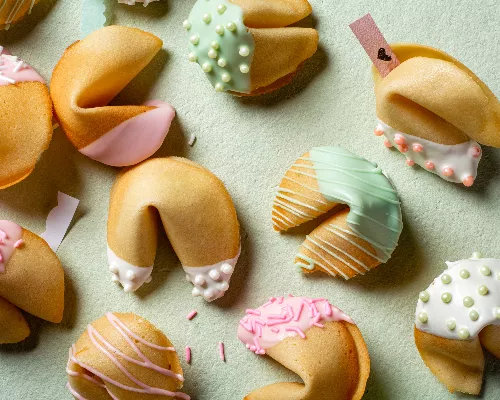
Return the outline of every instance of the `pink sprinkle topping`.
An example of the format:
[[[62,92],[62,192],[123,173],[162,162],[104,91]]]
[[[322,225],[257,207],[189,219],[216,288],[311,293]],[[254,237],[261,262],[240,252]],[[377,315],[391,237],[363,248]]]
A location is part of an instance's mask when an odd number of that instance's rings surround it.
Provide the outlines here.
[[[280,329],[276,327],[272,327],[274,328],[271,328],[271,331],[274,333],[279,333],[280,331]]]
[[[189,364],[191,363],[191,348],[188,346],[186,346],[185,351],[186,362]]]
[[[377,127],[374,132],[375,136],[382,136],[384,133],[384,131],[379,127]]]
[[[417,143],[418,144],[412,144],[414,145],[412,147],[413,151],[417,152],[421,152],[423,151],[423,147],[422,145]]]
[[[295,327],[286,327],[285,330],[290,332],[294,332],[298,334],[302,339],[305,339],[306,337],[305,333],[299,328]]]
[[[392,143],[388,140],[386,140],[388,139],[384,140],[384,146],[388,148],[389,148],[393,147]]]
[[[474,178],[472,176],[468,176],[467,178],[463,180],[463,182],[464,186],[469,187],[471,187],[474,183]]]
[[[7,236],[7,235],[4,231],[0,229],[0,239],[2,239],[2,240],[8,237]]]
[[[411,167],[415,165],[415,162],[413,160],[409,159],[407,159],[406,162],[407,165]]]
[[[399,134],[396,134],[394,137],[394,142],[399,145],[401,145],[405,144],[405,140],[403,136]]]
[[[472,157],[477,158],[481,155],[481,148],[477,146],[473,146],[470,150],[470,153]]]
[[[186,317],[186,319],[191,320],[197,315],[197,311],[195,310],[191,311]]]
[[[284,297],[279,297],[277,298],[278,304],[282,304],[284,300]]]
[[[222,361],[226,362],[225,355],[225,349],[224,344],[223,342],[219,342],[219,355]]]
[[[399,144],[398,148],[400,152],[405,153],[408,151],[408,145],[404,144],[400,145]]]
[[[1,253],[0,254],[0,262],[3,262],[3,257]]]
[[[13,247],[16,248],[17,248],[21,247],[24,243],[23,239],[21,239],[15,242]]]
[[[449,177],[453,175],[454,174],[454,170],[450,167],[445,167],[442,172],[444,176]]]
[[[251,309],[247,309],[246,312],[248,314],[259,316],[261,315],[260,311],[255,310]]]
[[[425,167],[430,170],[434,170],[435,166],[434,163],[433,163],[430,161],[426,161],[425,163]]]

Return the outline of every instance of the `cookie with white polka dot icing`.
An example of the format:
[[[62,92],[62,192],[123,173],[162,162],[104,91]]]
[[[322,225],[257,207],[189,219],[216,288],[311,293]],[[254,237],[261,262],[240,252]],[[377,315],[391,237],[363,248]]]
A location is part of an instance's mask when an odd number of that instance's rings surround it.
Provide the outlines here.
[[[9,29],[11,25],[17,23],[22,19],[28,14],[30,14],[33,8],[40,0],[2,0],[0,3],[0,30],[5,29],[5,30]]]
[[[201,69],[217,91],[221,92],[226,91],[236,95],[258,95],[273,91],[287,84],[292,80],[300,66],[316,52],[318,43],[318,32],[314,29],[288,26],[301,20],[311,13],[312,9],[307,0],[280,0],[276,1],[258,0],[198,0],[184,24],[189,40],[189,60],[200,65]]]
[[[20,310],[22,310],[39,318],[55,323],[61,322],[64,308],[64,272],[61,264],[57,256],[42,238],[10,221],[0,220],[0,344],[7,343],[16,343],[22,341],[30,334],[30,330]]]
[[[420,292],[416,310],[415,327],[415,342],[424,361],[434,374],[452,391],[458,391],[473,394],[480,394],[484,364],[482,346],[500,358],[500,259],[482,258],[475,252],[472,258],[454,262],[447,262],[448,268],[424,291]]]
[[[230,280],[240,253],[240,243],[239,226],[235,209],[231,198],[223,183],[208,170],[184,158],[170,157],[151,159],[124,171],[117,179],[111,192],[110,205],[108,220],[108,259],[113,281],[120,282],[126,292],[131,292],[150,281],[157,247],[158,213],[170,242],[186,273],[186,279],[194,285],[192,292],[193,296],[201,296],[208,301],[213,301],[223,296],[228,289]]]
[[[395,44],[390,47],[402,63],[383,78],[377,70],[373,68],[377,106],[378,125],[375,131],[375,135],[385,137],[385,147],[395,148],[405,155],[407,165],[412,166],[416,164],[448,181],[472,186],[477,176],[477,169],[482,153],[479,143],[500,148],[500,103],[493,93],[476,75],[460,62],[442,51],[430,47],[412,44]]]
[[[152,60],[161,49],[163,42],[153,34],[138,29],[121,26],[108,26],[92,33],[82,40],[75,43],[68,48],[54,69],[50,86],[55,111],[61,127],[72,144],[83,154],[92,159],[111,166],[130,166],[147,159],[159,149],[166,137],[175,114],[173,107],[167,103],[157,100],[148,101],[142,105],[128,105],[118,106],[109,104]]]
[[[52,103],[49,92],[44,80],[37,72],[21,59],[0,46],[0,125],[1,139],[0,162],[0,189],[6,188],[24,180],[32,173],[43,152],[48,148],[52,138],[53,125],[52,120]]]

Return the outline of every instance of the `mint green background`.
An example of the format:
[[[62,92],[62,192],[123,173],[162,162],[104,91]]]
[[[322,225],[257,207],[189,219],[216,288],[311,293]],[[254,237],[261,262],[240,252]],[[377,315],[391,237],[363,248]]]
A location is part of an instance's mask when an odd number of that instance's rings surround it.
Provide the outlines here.
[[[444,261],[468,257],[474,249],[489,257],[500,257],[500,150],[485,148],[477,182],[472,189],[448,183],[418,168],[406,167],[402,155],[386,150],[381,139],[374,136],[375,116],[369,60],[348,28],[349,23],[370,11],[390,41],[413,41],[438,47],[459,58],[500,94],[500,7],[496,0],[347,1],[311,0],[315,14],[305,22],[316,25],[321,38],[319,51],[289,87],[267,97],[242,100],[215,92],[198,67],[187,60],[186,32],[181,27],[194,1],[166,0],[146,7],[120,5],[108,0],[115,23],[140,27],[154,32],[165,41],[164,50],[118,98],[117,103],[138,103],[153,97],[172,102],[179,114],[159,155],[183,155],[209,168],[225,182],[236,204],[243,231],[243,251],[228,295],[213,305],[192,297],[179,263],[163,236],[152,283],[136,295],[127,295],[111,282],[106,261],[106,225],[109,190],[118,171],[79,155],[59,130],[30,178],[8,190],[0,191],[0,218],[11,219],[38,233],[43,232],[45,217],[55,204],[57,189],[82,199],[76,220],[58,253],[65,267],[67,287],[65,322],[56,325],[32,319],[34,334],[21,346],[0,347],[0,399],[71,399],[64,388],[67,349],[91,321],[110,311],[133,311],[151,320],[167,333],[182,355],[185,344],[193,347],[193,365],[185,367],[186,391],[199,400],[238,400],[257,387],[294,377],[268,358],[258,358],[235,339],[238,321],[247,307],[258,307],[270,296],[290,293],[327,297],[357,322],[371,351],[372,370],[365,398],[405,400],[466,398],[449,394],[422,363],[413,342],[413,316],[418,294],[445,268]],[[340,145],[378,163],[395,184],[401,196],[405,228],[391,261],[364,277],[347,282],[321,275],[307,278],[296,273],[292,259],[311,224],[293,234],[281,235],[273,232],[270,215],[275,187],[288,167],[304,152],[318,145]],[[46,79],[66,47],[79,38],[79,0],[43,0],[26,21],[0,36],[0,42],[37,68]],[[483,399],[500,398],[500,362],[488,357]],[[218,360],[217,342],[226,343],[227,364]],[[183,317],[194,308],[200,313],[191,323]],[[187,144],[192,133],[199,137],[192,149]]]

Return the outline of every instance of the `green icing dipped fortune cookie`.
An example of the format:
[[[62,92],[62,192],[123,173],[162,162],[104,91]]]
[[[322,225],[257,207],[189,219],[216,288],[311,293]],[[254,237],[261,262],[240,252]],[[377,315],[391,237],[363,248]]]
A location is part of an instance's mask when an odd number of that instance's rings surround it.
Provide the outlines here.
[[[317,51],[318,35],[316,30],[308,28],[286,27],[310,15],[312,10],[307,0],[197,0],[188,18],[183,24],[189,38],[189,52],[188,59],[192,62],[198,63],[217,92],[227,91],[237,95],[257,95],[274,91],[290,82],[301,65]]]
[[[314,148],[300,157],[286,173],[279,186],[273,206],[272,217],[275,230],[284,231],[316,218],[331,210],[337,211],[322,223],[307,236],[295,259],[295,264],[305,273],[320,271],[347,279],[366,272],[389,259],[396,246],[403,227],[401,213],[400,203],[397,193],[379,167],[365,159],[341,148],[324,146]]]

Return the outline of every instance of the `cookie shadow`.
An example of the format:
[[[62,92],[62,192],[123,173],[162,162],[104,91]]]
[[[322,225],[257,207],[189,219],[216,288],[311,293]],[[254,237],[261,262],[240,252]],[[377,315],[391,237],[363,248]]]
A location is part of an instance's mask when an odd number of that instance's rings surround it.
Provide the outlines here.
[[[44,0],[34,6],[32,12],[18,22],[14,24],[7,30],[0,30],[0,42],[3,45],[7,45],[18,42],[30,34],[34,27],[40,23],[50,12],[54,5],[56,4],[57,0]]]
[[[463,189],[474,194],[481,196],[487,192],[489,187],[496,181],[500,181],[500,150],[490,147],[482,146],[482,156],[480,164],[479,162],[478,175],[473,186],[469,188],[462,186]]]
[[[279,89],[270,93],[258,96],[250,96],[238,97],[238,101],[244,105],[256,105],[264,107],[271,107],[288,100],[292,99],[296,97],[307,88],[314,79],[317,76],[325,69],[330,61],[326,52],[322,45],[320,44],[315,54],[310,59],[306,60],[302,67],[298,70],[297,74],[290,83]]]

